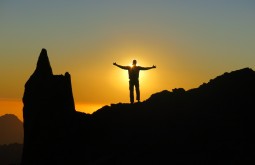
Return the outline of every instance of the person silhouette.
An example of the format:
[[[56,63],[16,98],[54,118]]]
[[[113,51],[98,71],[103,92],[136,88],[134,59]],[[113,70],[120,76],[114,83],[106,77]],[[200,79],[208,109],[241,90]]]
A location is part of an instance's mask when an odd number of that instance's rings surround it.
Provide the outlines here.
[[[115,62],[112,64],[122,69],[127,70],[128,70],[129,78],[129,83],[130,97],[130,101],[132,105],[134,102],[134,85],[136,89],[136,99],[139,103],[140,101],[140,97],[139,80],[139,71],[142,70],[147,70],[152,69],[157,67],[154,65],[151,67],[146,67],[136,66],[137,62],[136,60],[133,60],[132,66],[123,66],[119,65]]]

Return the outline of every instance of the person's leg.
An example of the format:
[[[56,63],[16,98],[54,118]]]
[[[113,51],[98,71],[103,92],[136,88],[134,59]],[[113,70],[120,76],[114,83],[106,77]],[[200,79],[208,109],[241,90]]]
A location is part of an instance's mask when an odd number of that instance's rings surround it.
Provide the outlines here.
[[[139,85],[139,81],[137,81],[135,82],[136,94],[136,99],[139,103],[140,101],[140,92]]]
[[[134,83],[131,81],[129,81],[129,85],[130,95],[130,101],[132,105],[134,102]]]

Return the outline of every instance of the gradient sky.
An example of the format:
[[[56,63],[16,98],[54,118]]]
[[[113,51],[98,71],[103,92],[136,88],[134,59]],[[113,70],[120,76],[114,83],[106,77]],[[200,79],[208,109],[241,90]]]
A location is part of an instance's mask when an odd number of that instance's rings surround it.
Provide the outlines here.
[[[25,83],[36,67],[37,59],[42,48],[47,49],[52,68],[54,74],[64,74],[67,70],[72,76],[73,91],[78,110],[85,111],[87,105],[95,108],[113,103],[124,102],[129,102],[128,73],[112,65],[113,61],[123,65],[129,65],[134,58],[138,61],[138,65],[145,66],[157,65],[157,69],[140,72],[141,99],[146,100],[152,94],[166,89],[170,90],[181,87],[187,90],[198,86],[221,74],[246,67],[254,69],[255,55],[255,0],[249,0],[124,0],[45,0],[41,1],[37,0],[0,0],[0,58],[0,73],[1,77],[0,86],[0,114],[7,112],[6,99],[10,102],[20,102],[23,95]],[[19,103],[16,110],[20,113],[23,104]]]

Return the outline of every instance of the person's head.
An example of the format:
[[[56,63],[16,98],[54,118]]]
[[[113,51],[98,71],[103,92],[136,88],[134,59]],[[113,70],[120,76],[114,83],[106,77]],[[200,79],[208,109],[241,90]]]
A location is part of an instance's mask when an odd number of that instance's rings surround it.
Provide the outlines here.
[[[135,61],[134,59],[132,65],[136,65],[137,63],[136,59]]]

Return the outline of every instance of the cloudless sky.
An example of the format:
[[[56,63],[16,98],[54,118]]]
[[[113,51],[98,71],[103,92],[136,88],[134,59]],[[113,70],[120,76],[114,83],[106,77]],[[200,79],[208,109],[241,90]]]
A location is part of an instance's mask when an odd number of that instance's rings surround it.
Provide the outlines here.
[[[75,101],[82,111],[86,111],[86,105],[91,107],[121,102],[129,102],[128,73],[112,65],[113,61],[123,65],[130,65],[133,59],[138,60],[138,65],[145,66],[157,65],[156,69],[140,72],[141,99],[146,100],[152,94],[166,89],[170,90],[181,87],[187,90],[198,86],[221,74],[246,67],[254,69],[255,53],[255,0],[249,0],[134,0],[45,0],[41,1],[37,0],[0,0],[0,73],[1,77],[0,86],[0,101],[13,100],[21,101],[23,95],[25,83],[33,72],[36,66],[37,59],[42,48],[47,49],[52,68],[54,74],[63,74],[67,71],[71,74]],[[8,107],[0,105],[0,111],[7,111]]]

